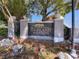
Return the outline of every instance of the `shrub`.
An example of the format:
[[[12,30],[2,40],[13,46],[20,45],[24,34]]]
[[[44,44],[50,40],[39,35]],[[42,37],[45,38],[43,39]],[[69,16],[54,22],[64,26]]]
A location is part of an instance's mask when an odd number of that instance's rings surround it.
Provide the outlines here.
[[[0,36],[7,37],[8,29],[6,28],[0,28]]]

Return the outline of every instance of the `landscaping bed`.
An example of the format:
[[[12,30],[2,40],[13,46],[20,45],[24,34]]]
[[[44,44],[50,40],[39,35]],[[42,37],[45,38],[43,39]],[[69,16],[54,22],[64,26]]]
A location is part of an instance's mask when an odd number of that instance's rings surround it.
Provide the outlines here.
[[[65,50],[64,44],[56,45],[55,46],[49,42],[43,41],[33,40],[27,39],[29,40],[26,40],[20,44],[23,45],[24,49],[25,50],[21,51],[23,52],[17,55],[14,55],[13,57],[12,52],[12,47],[4,49],[0,47],[1,48],[0,51],[0,57],[1,57],[3,58],[2,59],[6,58],[7,59],[53,59],[58,56],[57,55],[57,54],[59,50],[63,48]],[[18,44],[19,44],[19,43],[18,42]],[[2,51],[3,51],[3,52],[2,53]],[[1,58],[0,58],[0,59],[1,59]]]

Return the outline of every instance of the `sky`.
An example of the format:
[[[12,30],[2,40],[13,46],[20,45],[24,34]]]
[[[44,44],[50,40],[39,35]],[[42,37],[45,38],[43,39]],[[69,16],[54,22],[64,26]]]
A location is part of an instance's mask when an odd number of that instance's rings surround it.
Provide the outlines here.
[[[41,21],[42,17],[41,15],[33,15],[32,18],[32,22],[36,22]]]

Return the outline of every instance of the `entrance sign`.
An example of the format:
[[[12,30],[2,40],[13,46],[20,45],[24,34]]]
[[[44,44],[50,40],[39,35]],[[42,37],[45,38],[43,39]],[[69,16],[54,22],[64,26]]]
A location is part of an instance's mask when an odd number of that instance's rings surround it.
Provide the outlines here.
[[[28,31],[29,38],[33,38],[36,39],[34,38],[39,39],[53,39],[54,35],[54,23],[52,22],[45,22],[47,21],[43,22],[33,23],[28,23],[28,28],[29,26]]]
[[[48,21],[34,22],[29,22],[22,20],[20,24],[20,37],[26,39],[24,38],[29,39],[43,40],[41,39],[46,40],[52,40],[56,43],[57,42],[63,42],[64,40],[64,29],[63,20],[60,20]]]

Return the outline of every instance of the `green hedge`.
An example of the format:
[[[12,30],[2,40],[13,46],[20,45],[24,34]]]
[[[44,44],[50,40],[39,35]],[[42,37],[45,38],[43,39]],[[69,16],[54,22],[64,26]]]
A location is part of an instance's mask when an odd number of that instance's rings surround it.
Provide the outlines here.
[[[0,28],[0,36],[7,37],[8,31],[8,29],[6,28]]]

